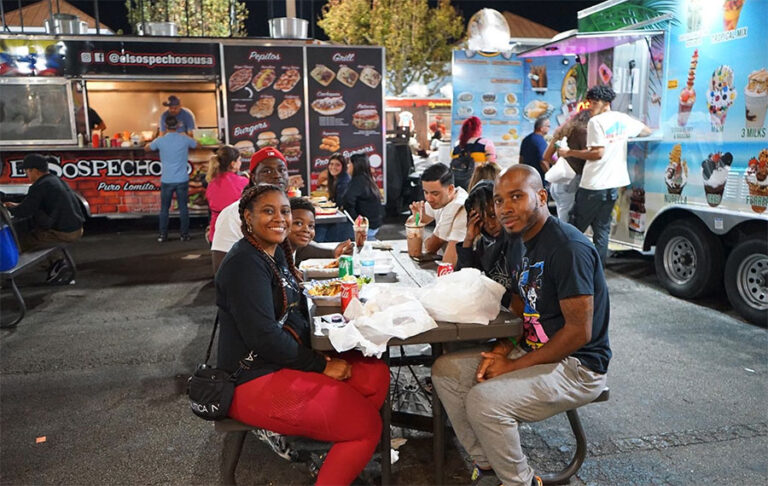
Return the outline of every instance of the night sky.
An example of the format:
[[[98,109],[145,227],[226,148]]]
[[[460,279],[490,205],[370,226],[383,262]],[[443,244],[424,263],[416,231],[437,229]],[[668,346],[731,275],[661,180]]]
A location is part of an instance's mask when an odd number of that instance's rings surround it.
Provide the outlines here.
[[[557,30],[562,31],[576,28],[576,13],[580,10],[600,2],[580,1],[575,0],[567,1],[549,0],[527,1],[493,0],[453,0],[453,5],[457,7],[467,20],[473,13],[483,8],[494,8],[500,11],[506,10]],[[268,36],[267,18],[280,17],[285,16],[285,0],[248,0],[245,1],[250,13],[247,25],[250,36]],[[124,0],[98,0],[101,22],[116,30],[121,29],[128,34],[131,30],[125,19]],[[297,0],[297,15],[308,20],[317,18],[326,0]],[[94,0],[70,0],[76,7],[91,15],[94,11]],[[26,5],[38,0],[1,0],[6,11],[17,8],[19,4]],[[319,39],[327,39],[323,32],[310,21],[310,36]],[[55,12],[56,0],[52,0]],[[430,5],[438,2],[430,0]]]

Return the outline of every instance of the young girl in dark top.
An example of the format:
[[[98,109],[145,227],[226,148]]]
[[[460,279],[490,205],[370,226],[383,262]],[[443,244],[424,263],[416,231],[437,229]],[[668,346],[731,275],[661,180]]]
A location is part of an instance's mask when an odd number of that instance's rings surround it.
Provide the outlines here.
[[[382,223],[383,216],[382,211],[381,194],[372,176],[368,156],[364,154],[352,155],[348,169],[351,179],[348,189],[342,200],[342,206],[354,220],[359,215],[366,217],[369,222],[368,239],[374,239]]]
[[[340,153],[336,152],[330,156],[327,169],[328,175],[328,189],[329,195],[328,199],[339,204],[348,188],[351,178],[348,173],[346,157]]]
[[[507,235],[496,218],[494,210],[493,195],[494,182],[487,180],[481,180],[471,190],[464,204],[467,214],[467,231],[463,245],[457,245],[457,259],[456,271],[465,268],[476,268],[484,272],[488,277],[504,286],[507,290],[504,295],[501,303],[505,307],[509,307],[511,296],[515,290],[516,275],[515,270],[522,258],[523,248],[520,238]]]
[[[237,242],[227,254],[216,276],[216,296],[221,328],[218,346],[218,367],[234,373],[241,360],[249,366],[239,374],[229,416],[236,420],[284,435],[297,435],[334,443],[317,477],[317,485],[349,485],[369,462],[379,440],[381,429],[379,411],[389,387],[389,370],[383,362],[354,353],[326,356],[310,348],[310,328],[307,306],[299,285],[300,276],[293,263],[290,246],[286,238],[292,222],[290,205],[282,189],[271,184],[248,188],[241,198],[239,207],[244,238]]]

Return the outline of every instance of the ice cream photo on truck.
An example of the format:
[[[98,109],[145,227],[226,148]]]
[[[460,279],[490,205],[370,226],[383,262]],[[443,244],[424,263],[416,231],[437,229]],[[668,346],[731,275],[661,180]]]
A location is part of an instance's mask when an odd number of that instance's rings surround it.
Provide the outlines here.
[[[768,1],[761,0],[710,2],[683,0],[668,2],[610,0],[578,12],[578,31],[562,34],[550,42],[517,54],[534,65],[546,64],[547,59],[575,61],[574,71],[587,80],[577,90],[581,99],[587,86],[608,85],[618,94],[610,109],[627,113],[656,130],[650,137],[629,139],[627,163],[631,183],[620,190],[613,213],[610,241],[642,251],[653,251],[657,279],[671,294],[691,300],[724,290],[735,310],[751,323],[768,326],[768,142],[765,121],[768,104]],[[562,122],[579,107],[563,96]],[[550,70],[549,84],[559,82]],[[571,75],[563,79],[563,93]]]

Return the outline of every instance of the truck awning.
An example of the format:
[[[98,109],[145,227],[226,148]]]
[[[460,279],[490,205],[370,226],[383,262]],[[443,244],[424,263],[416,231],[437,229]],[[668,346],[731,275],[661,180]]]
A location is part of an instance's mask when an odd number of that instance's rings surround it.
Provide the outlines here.
[[[582,55],[614,47],[664,33],[664,31],[656,30],[639,30],[632,31],[620,30],[612,32],[575,33],[559,38],[555,37],[549,42],[521,52],[516,55],[523,58],[532,57],[574,55]]]

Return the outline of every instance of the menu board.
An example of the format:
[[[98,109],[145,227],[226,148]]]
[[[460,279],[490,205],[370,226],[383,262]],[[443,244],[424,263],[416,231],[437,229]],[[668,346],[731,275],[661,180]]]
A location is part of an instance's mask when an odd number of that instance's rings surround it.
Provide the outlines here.
[[[274,147],[281,151],[286,158],[290,176],[301,175],[305,183],[308,179],[304,149],[306,134],[302,77],[304,76],[302,47],[278,47],[224,46],[224,83],[227,91],[228,141],[240,149],[244,161],[248,160],[253,152],[265,147]]]
[[[327,168],[329,156],[335,152],[340,152],[348,157],[362,152],[368,155],[374,178],[381,189],[385,190],[384,164],[383,89],[383,49],[378,47],[306,46],[307,95],[306,93],[309,134],[310,176],[312,190],[316,189],[318,174]]]
[[[497,162],[504,167],[517,162],[523,133],[521,127],[524,106],[523,91],[523,63],[517,59],[513,59],[499,53],[483,53],[456,49],[453,53],[452,75],[453,83],[452,125],[452,140],[458,141],[462,122],[472,116],[477,116],[482,122],[482,136],[491,140],[496,148]]]
[[[554,132],[555,127],[564,123],[576,108],[578,99],[578,77],[584,77],[586,71],[583,67],[578,65],[572,57],[554,56],[547,56],[538,58],[525,58],[524,63],[524,85],[523,96],[524,104],[521,109],[523,136],[533,132],[534,121],[538,118],[544,116],[549,118],[551,124],[550,135]]]

